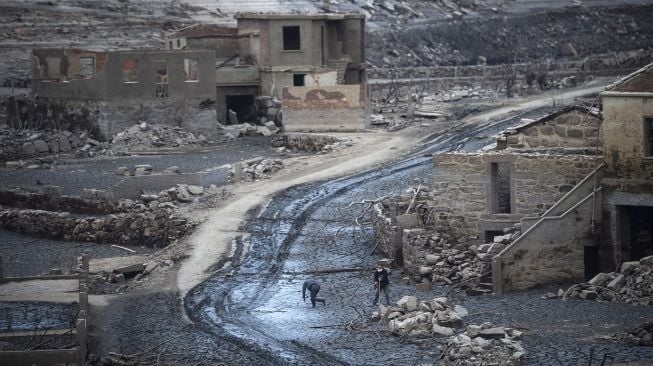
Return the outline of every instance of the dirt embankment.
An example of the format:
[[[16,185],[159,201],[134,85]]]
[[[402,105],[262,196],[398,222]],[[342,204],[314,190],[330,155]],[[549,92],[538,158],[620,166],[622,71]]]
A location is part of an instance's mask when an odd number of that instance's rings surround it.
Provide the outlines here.
[[[649,49],[653,46],[650,40],[653,36],[653,5],[602,8],[571,8],[533,14],[439,21],[431,24],[409,27],[390,32],[378,31],[368,35],[368,59],[375,67],[406,67],[436,65],[471,65],[484,60],[489,64],[511,63],[517,61],[578,56],[582,57],[595,54],[642,49]]]

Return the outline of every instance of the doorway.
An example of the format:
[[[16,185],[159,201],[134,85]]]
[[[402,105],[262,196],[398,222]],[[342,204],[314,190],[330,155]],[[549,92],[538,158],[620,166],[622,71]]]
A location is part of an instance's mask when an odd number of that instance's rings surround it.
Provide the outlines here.
[[[256,109],[254,101],[254,95],[227,95],[225,100],[227,109],[225,119],[226,121],[230,121],[229,116],[229,110],[230,110],[236,113],[239,123],[248,122],[256,122]]]
[[[653,222],[653,207],[649,206],[621,206],[620,215],[620,224],[623,255],[624,259],[632,261],[640,259],[647,256],[653,255],[653,227],[650,222]]]

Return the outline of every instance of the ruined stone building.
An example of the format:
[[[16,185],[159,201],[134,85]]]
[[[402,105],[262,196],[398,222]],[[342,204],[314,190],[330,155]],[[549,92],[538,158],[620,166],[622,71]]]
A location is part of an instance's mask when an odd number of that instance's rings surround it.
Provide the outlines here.
[[[37,100],[42,118],[69,120],[73,116],[97,127],[103,135],[110,136],[139,120],[180,126],[197,131],[213,131],[216,123],[280,121],[282,112],[286,130],[354,130],[364,128],[365,83],[364,16],[356,14],[238,14],[236,28],[216,25],[197,25],[182,29],[166,37],[163,50],[94,51],[71,49],[34,49],[32,54],[33,64],[32,94]],[[282,99],[283,113],[279,106],[273,99]]]
[[[495,292],[525,289],[541,285],[584,281],[599,272],[614,271],[623,261],[637,260],[653,253],[653,141],[653,63],[610,86],[601,95],[603,108],[602,119],[597,110],[574,106],[535,121],[527,121],[498,135],[496,150],[473,153],[444,153],[434,157],[433,191],[428,194],[422,220],[410,220],[392,209],[392,204],[377,205],[374,219],[376,239],[381,239],[380,249],[392,258],[400,258],[408,251],[415,258],[415,244],[413,228],[429,225],[430,235],[421,234],[421,245],[428,246],[429,238],[445,238],[456,247],[468,247],[491,242],[517,223],[522,233],[497,253],[492,253],[492,281]],[[418,251],[426,258],[426,249]]]

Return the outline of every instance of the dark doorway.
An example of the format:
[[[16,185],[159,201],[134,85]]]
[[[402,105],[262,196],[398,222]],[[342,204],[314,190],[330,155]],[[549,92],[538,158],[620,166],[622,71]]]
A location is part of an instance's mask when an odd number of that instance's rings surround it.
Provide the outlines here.
[[[510,214],[512,209],[511,204],[511,164],[507,162],[503,163],[491,163],[490,171],[491,175],[492,213],[497,214]]]
[[[256,109],[253,95],[226,95],[226,102],[227,110],[226,121],[230,121],[229,116],[229,110],[234,111],[237,115],[239,123],[248,122],[255,122],[256,118]]]
[[[503,232],[504,231],[485,231],[485,243],[491,243],[494,241],[494,237],[504,235]]]
[[[653,207],[643,206],[631,206],[628,208],[630,228],[630,260],[638,260],[647,256],[653,255]]]
[[[584,272],[585,280],[588,281],[598,274],[600,271],[599,246],[596,245],[592,246],[584,246]]]

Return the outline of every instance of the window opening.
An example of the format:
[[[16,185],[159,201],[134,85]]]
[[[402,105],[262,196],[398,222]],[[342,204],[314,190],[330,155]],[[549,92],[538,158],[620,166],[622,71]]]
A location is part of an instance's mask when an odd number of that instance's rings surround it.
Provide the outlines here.
[[[305,78],[306,74],[293,74],[293,86],[305,86]]]
[[[194,81],[199,81],[198,59],[185,59],[184,62],[185,81],[189,82]]]
[[[123,68],[122,66],[123,74],[123,83],[138,83],[138,59],[128,59],[123,62]]]
[[[645,140],[646,138],[645,144],[646,142],[645,151],[645,156],[649,157],[653,157],[653,118],[645,118]]]
[[[511,179],[510,174],[510,163],[491,163],[491,175],[492,197],[492,213],[499,214],[511,214],[511,194],[510,183]]]
[[[168,97],[168,77],[167,60],[155,60],[154,65],[155,63],[155,76],[156,88],[155,93],[156,97]]]
[[[89,79],[93,77],[94,76],[95,66],[95,57],[80,57],[80,73],[79,71],[80,76],[84,79]]]
[[[301,50],[300,33],[300,26],[284,26],[283,29],[283,50]]]

